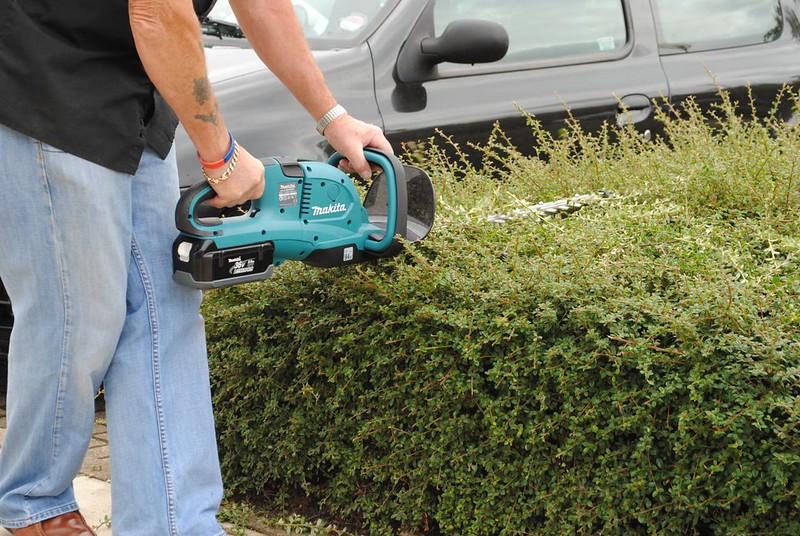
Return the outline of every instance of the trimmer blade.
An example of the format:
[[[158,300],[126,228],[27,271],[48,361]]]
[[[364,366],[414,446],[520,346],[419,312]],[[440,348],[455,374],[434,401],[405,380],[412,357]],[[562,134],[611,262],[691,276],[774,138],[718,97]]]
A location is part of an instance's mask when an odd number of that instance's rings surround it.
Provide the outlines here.
[[[427,173],[413,165],[403,164],[407,193],[407,223],[404,237],[411,243],[424,239],[433,227],[435,213],[435,195],[433,185]],[[374,178],[365,198],[364,206],[368,214],[370,223],[384,229],[386,225],[388,200],[386,183],[383,172]]]

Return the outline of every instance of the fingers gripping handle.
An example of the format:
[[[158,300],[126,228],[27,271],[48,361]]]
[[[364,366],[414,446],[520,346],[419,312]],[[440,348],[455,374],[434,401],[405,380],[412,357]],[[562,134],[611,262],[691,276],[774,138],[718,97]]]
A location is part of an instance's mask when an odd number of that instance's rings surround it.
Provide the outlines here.
[[[206,181],[200,181],[186,189],[181,195],[177,204],[175,213],[176,227],[183,233],[194,236],[207,237],[222,235],[223,224],[227,219],[227,225],[231,226],[236,224],[238,217],[233,217],[224,219],[205,215],[198,217],[198,209],[207,201],[214,198],[217,194]],[[251,200],[251,209],[260,209],[260,199]]]
[[[381,150],[370,148],[364,148],[364,155],[368,161],[382,168],[387,181],[387,196],[388,200],[386,229],[383,237],[379,240],[367,239],[364,245],[366,250],[376,253],[386,252],[394,242],[394,238],[397,234],[405,238],[407,229],[407,189],[404,169],[397,157],[390,153]],[[345,156],[337,152],[332,155],[328,161],[329,164],[336,166]]]

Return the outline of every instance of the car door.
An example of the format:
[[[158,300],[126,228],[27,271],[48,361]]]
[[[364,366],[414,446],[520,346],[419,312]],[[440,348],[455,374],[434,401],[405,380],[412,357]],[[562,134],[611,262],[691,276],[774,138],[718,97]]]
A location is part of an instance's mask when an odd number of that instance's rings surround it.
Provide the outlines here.
[[[553,135],[561,135],[571,114],[585,130],[596,131],[605,123],[632,122],[643,132],[657,128],[650,100],[668,96],[668,86],[656,52],[655,28],[648,0],[495,0],[491,2],[472,0],[430,0],[423,8],[400,51],[384,50],[383,42],[372,43],[377,69],[383,54],[397,54],[402,61],[376,74],[376,96],[386,132],[390,139],[425,139],[438,129],[458,143],[476,139],[475,131],[482,132],[484,142],[496,121],[515,146],[532,147],[531,131],[522,112],[532,114]],[[478,19],[498,22],[508,33],[509,47],[504,59],[492,63],[469,65],[442,63],[418,80],[404,71],[403,55],[423,37],[440,38],[449,24],[460,19]]]
[[[673,102],[679,106],[690,94],[694,96],[703,109],[707,110],[720,101],[719,89],[726,89],[739,104],[740,111],[748,115],[751,111],[749,91],[752,91],[752,102],[759,116],[766,116],[774,104],[777,94],[786,83],[792,83],[796,89],[800,80],[800,24],[798,20],[798,2],[791,0],[652,0],[662,64],[667,77]],[[792,114],[793,104],[790,99],[784,99],[778,111],[787,120]]]

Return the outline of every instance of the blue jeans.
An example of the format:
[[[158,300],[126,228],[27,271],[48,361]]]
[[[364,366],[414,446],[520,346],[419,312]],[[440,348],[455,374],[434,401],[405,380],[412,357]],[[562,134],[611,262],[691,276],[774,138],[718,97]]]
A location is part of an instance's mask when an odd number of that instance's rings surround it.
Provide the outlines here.
[[[165,162],[147,150],[136,175],[113,172],[0,126],[0,195],[3,201],[0,275],[12,300],[15,322],[10,344],[7,408],[7,429],[0,455],[0,526],[17,528],[77,509],[71,482],[80,469],[93,430],[95,394],[104,385],[112,477],[112,524],[115,535],[176,535],[207,536],[225,533],[215,519],[222,492],[210,395],[203,322],[199,312],[201,293],[172,283],[171,248],[175,236],[174,209],[179,192],[174,153]]]

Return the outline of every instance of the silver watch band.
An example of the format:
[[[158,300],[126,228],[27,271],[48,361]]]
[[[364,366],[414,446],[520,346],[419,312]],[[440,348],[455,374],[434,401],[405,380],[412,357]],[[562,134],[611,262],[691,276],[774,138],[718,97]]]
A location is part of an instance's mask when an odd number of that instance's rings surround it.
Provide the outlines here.
[[[332,108],[332,109],[322,116],[316,124],[316,129],[319,134],[323,135],[325,128],[335,119],[342,115],[348,114],[343,106],[338,104]]]

